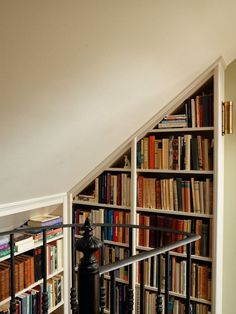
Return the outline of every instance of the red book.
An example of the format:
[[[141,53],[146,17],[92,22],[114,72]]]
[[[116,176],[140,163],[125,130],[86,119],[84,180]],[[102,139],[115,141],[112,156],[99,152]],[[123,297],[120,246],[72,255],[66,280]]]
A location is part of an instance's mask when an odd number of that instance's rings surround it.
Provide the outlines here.
[[[138,205],[137,203],[138,207],[143,207],[143,181],[144,177],[142,176],[138,176]]]
[[[139,244],[140,246],[144,246],[144,230],[145,229],[141,228],[139,230]],[[139,225],[144,225],[144,216],[140,215],[139,218]]]
[[[155,167],[155,136],[149,136],[149,167],[150,169],[154,169]]]
[[[113,230],[113,241],[118,242],[118,227],[114,227]],[[114,224],[119,224],[119,213],[118,211],[114,211]]]
[[[183,231],[184,229],[184,220],[178,219],[177,222],[177,230],[179,231]],[[182,246],[178,248],[175,250],[179,253],[183,253],[183,248]],[[183,237],[180,233],[179,235],[178,233],[176,241],[177,240],[179,241],[182,240]]]

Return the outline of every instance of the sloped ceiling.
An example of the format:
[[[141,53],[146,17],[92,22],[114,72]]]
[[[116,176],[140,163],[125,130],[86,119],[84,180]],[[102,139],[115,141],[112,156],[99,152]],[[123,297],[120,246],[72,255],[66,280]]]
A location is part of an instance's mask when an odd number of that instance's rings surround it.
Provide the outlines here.
[[[28,0],[1,0],[0,5],[0,170],[0,203],[10,202],[67,191],[72,187],[148,120],[221,55],[228,65],[236,56],[236,21],[235,16],[236,6],[235,1],[211,0],[188,1],[126,0],[113,1],[109,0],[49,0],[36,1]]]

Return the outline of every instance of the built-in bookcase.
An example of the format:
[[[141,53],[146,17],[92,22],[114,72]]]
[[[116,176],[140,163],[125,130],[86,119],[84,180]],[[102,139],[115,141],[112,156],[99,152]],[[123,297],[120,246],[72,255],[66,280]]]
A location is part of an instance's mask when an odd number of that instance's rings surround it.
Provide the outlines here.
[[[32,310],[40,307],[40,297],[42,290],[42,248],[43,242],[40,237],[36,235],[28,234],[29,238],[32,238],[24,248],[24,244],[20,247],[16,247],[15,258],[15,288],[17,305],[26,311]],[[67,313],[69,309],[67,290],[68,282],[68,262],[65,255],[68,238],[68,229],[57,228],[52,232],[47,232],[47,276],[48,280],[47,285],[48,291],[49,313]],[[43,198],[9,204],[0,206],[0,229],[2,232],[17,228],[27,223],[27,221],[36,216],[43,216],[50,214],[62,217],[63,222],[67,224],[67,198],[66,194],[61,194]],[[0,266],[0,310],[6,310],[9,308],[10,298],[10,254],[6,255],[1,249]]]
[[[95,222],[121,223],[130,223],[172,228],[200,234],[202,239],[192,246],[192,282],[191,301],[195,312],[221,313],[222,261],[223,189],[223,138],[221,132],[221,106],[223,99],[223,83],[224,69],[220,59],[165,107],[96,169],[90,176],[86,178],[71,191],[71,199],[74,209],[78,211],[79,223],[83,216],[90,215]],[[184,283],[186,268],[186,251],[184,247],[170,253],[171,276],[170,281],[172,306],[183,310],[186,289]],[[128,245],[128,238],[126,232],[114,229],[108,230],[105,236],[107,246],[106,250],[114,253],[115,259],[125,255],[125,249]],[[147,230],[133,233],[133,253],[156,247],[155,235]],[[146,304],[153,303],[153,293],[157,290],[154,278],[157,260],[151,259],[145,263],[146,277]],[[139,267],[134,265],[134,288],[139,289]],[[116,277],[117,281],[125,284],[123,274]],[[153,313],[150,306],[147,313]],[[162,260],[164,266],[164,256]]]

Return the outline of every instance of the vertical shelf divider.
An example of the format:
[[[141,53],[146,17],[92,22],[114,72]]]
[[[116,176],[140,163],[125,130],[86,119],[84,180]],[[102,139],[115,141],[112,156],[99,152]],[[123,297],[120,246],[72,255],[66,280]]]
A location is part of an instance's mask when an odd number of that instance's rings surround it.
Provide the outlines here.
[[[137,171],[136,167],[137,153],[137,138],[135,137],[132,142],[131,145],[131,209],[130,216],[131,224],[136,224],[136,212],[137,186]],[[133,266],[133,281],[134,301],[134,306],[133,313],[137,313],[136,308],[136,301],[135,303],[136,295],[135,291],[136,285],[136,274],[137,266],[135,263]],[[137,229],[133,229],[133,240],[133,250],[132,254],[135,255],[136,253],[136,241]]]

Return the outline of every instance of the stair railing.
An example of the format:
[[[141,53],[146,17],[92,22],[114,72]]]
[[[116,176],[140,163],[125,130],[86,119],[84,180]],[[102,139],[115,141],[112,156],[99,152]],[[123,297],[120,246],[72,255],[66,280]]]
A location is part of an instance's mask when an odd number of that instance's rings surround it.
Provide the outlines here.
[[[104,274],[110,274],[110,314],[116,314],[115,301],[115,286],[116,284],[115,271],[123,267],[128,267],[128,279],[127,301],[124,309],[124,313],[133,313],[134,309],[133,270],[132,264],[140,263],[140,305],[139,314],[146,314],[144,305],[145,293],[144,278],[145,274],[144,261],[152,257],[158,257],[157,270],[157,292],[156,313],[159,314],[168,313],[169,291],[169,252],[182,246],[186,245],[187,249],[186,278],[186,287],[185,314],[191,314],[191,247],[192,243],[200,239],[199,235],[189,233],[172,229],[147,226],[142,225],[112,224],[95,224],[92,226],[88,218],[83,225],[79,224],[61,224],[44,227],[22,227],[12,230],[0,233],[0,236],[6,235],[10,235],[10,314],[16,314],[15,268],[15,259],[14,234],[18,233],[42,230],[43,234],[42,253],[42,277],[43,281],[42,298],[42,308],[41,313],[48,314],[47,268],[47,231],[56,228],[71,228],[71,264],[72,270],[70,296],[71,310],[73,314],[92,314],[105,313],[105,308],[106,290],[104,284]],[[105,228],[129,228],[129,257],[106,265],[105,263],[104,244],[104,236]],[[133,248],[133,231],[136,229],[147,229],[165,233],[173,233],[184,238],[173,242],[132,256]],[[164,306],[162,301],[161,280],[161,255],[165,255],[165,277]],[[93,229],[97,227],[101,228],[101,240],[93,236]],[[76,249],[84,254],[78,266],[76,264]],[[100,265],[93,254],[100,249]],[[80,239],[75,238],[76,232],[79,228],[83,234]],[[78,289],[76,289],[76,283],[75,276],[76,266],[78,273]]]

